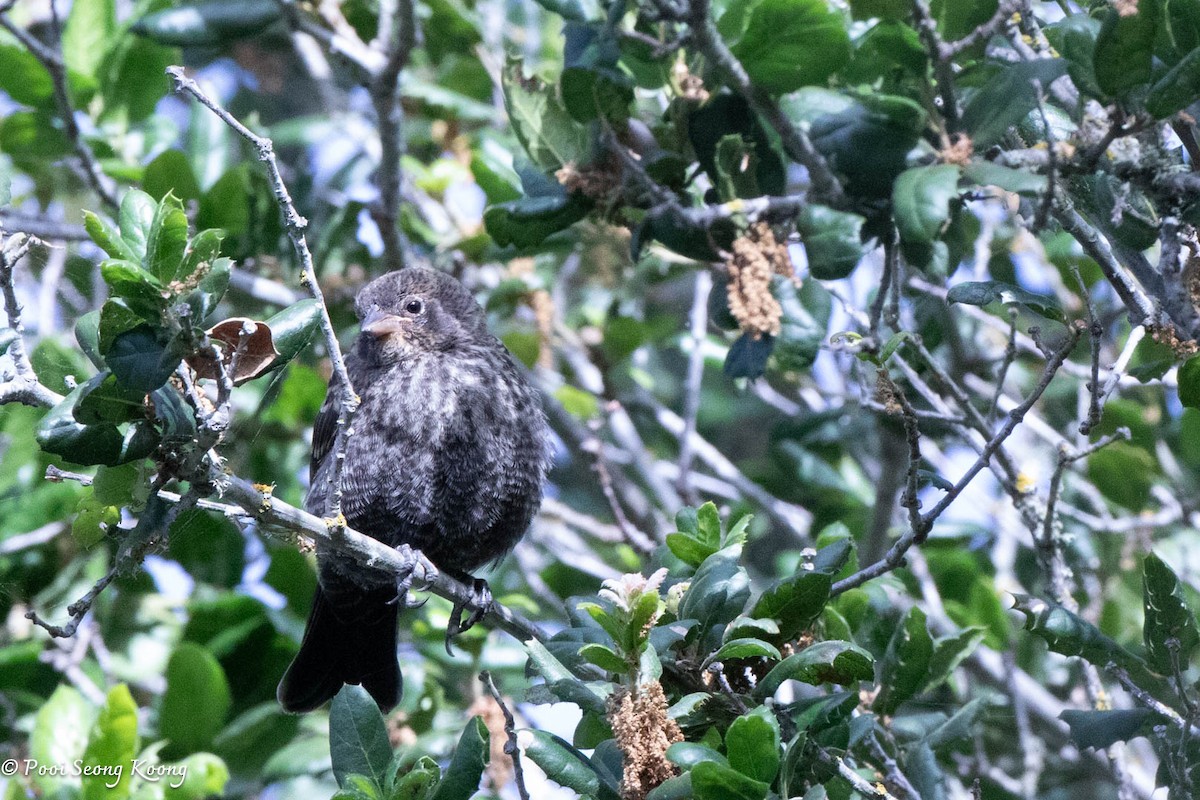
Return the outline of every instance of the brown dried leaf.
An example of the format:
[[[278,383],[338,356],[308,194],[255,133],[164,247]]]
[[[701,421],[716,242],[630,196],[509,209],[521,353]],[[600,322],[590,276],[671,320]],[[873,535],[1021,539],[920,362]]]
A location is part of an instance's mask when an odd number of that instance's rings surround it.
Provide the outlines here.
[[[234,355],[241,341],[243,326],[247,324],[253,327],[253,331],[248,337],[237,361],[237,366],[232,378],[234,384],[238,385],[259,376],[266,371],[279,355],[274,343],[271,329],[266,323],[239,317],[222,320],[207,331],[208,336],[213,340],[221,354],[226,370],[231,368]],[[195,353],[186,360],[200,378],[219,379],[219,370],[215,360],[207,353]]]

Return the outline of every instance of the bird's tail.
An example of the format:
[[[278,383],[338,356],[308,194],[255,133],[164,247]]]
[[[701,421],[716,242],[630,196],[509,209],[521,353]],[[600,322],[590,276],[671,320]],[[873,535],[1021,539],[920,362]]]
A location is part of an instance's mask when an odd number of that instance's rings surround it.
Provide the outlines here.
[[[296,713],[311,711],[332,698],[344,684],[361,684],[384,713],[393,708],[401,698],[402,682],[396,655],[398,604],[392,602],[396,589],[358,590],[351,599],[339,594],[336,603],[318,586],[299,652],[281,680],[276,697],[285,711]]]

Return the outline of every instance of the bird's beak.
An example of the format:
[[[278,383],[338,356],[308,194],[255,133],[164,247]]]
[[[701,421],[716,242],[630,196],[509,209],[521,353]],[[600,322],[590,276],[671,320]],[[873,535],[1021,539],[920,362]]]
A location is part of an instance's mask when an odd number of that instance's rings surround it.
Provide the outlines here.
[[[399,317],[384,313],[378,310],[372,310],[362,322],[361,331],[378,339],[404,331]]]

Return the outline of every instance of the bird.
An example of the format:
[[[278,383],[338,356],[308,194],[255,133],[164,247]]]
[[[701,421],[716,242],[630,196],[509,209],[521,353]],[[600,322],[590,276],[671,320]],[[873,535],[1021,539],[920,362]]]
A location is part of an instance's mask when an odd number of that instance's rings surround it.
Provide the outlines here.
[[[468,290],[452,276],[435,270],[411,267],[382,275],[361,289],[354,302],[361,330],[345,359],[346,372],[360,401],[346,444],[341,479],[343,513],[347,526],[393,547],[418,549],[440,570],[472,586],[475,610],[464,624],[460,605],[455,607],[445,641],[479,621],[492,598],[486,582],[470,576],[478,568],[503,558],[525,533],[540,506],[551,450],[548,424],[537,393],[514,357],[487,328],[486,314]],[[318,585],[299,651],[278,685],[277,698],[284,710],[299,714],[320,707],[346,684],[361,684],[385,714],[401,700],[403,682],[397,658],[398,610],[406,604],[407,585],[393,576],[365,569],[324,547],[317,547]],[[328,518],[336,456],[334,451],[342,391],[335,374],[314,424],[309,486],[304,506],[311,513]]]

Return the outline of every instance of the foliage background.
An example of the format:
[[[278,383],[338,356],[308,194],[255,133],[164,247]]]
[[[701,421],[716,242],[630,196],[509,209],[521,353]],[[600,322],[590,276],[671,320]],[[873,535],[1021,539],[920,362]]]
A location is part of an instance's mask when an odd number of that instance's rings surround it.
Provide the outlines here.
[[[1061,2],[854,0],[614,1],[206,0],[0,2],[0,223],[9,328],[0,329],[0,724],[3,757],[52,763],[188,765],[186,783],[37,774],[1,777],[5,797],[470,797],[487,762],[483,791],[516,797],[501,713],[476,675],[487,669],[517,715],[530,795],[594,796],[657,797],[1195,797],[1196,502],[1200,432],[1196,129],[1200,88],[1200,4],[1192,0]],[[476,628],[450,658],[440,646],[450,604],[439,597],[404,616],[405,701],[385,725],[353,691],[325,712],[290,718],[274,705],[274,686],[297,646],[316,576],[297,535],[201,508],[170,512],[151,487],[219,500],[196,466],[215,441],[226,470],[301,505],[310,432],[331,366],[275,196],[254,148],[163,74],[181,63],[206,95],[273,142],[283,179],[296,201],[336,335],[353,338],[352,295],[370,277],[403,264],[433,265],[462,277],[487,307],[493,329],[536,376],[559,441],[546,507],[527,538],[489,578],[499,601],[543,625],[543,644]],[[206,392],[233,416],[225,429],[165,380],[183,355],[209,352],[203,326],[236,317],[271,321],[281,358],[225,398],[217,381]],[[101,457],[92,440],[47,437],[47,406],[100,371],[89,411],[69,400],[63,437],[139,428],[162,448]],[[94,359],[83,318],[107,301],[132,310],[128,326],[92,316]],[[54,639],[27,617],[29,609],[54,622],[73,614],[75,636]],[[189,225],[194,253],[225,237],[196,274],[181,259]],[[67,608],[113,571],[113,581],[75,615]],[[186,280],[228,268],[229,288]],[[52,466],[96,481],[45,479]],[[177,302],[190,297],[202,313],[180,319]],[[166,363],[156,383],[123,385]],[[171,238],[173,261],[145,239]]]

